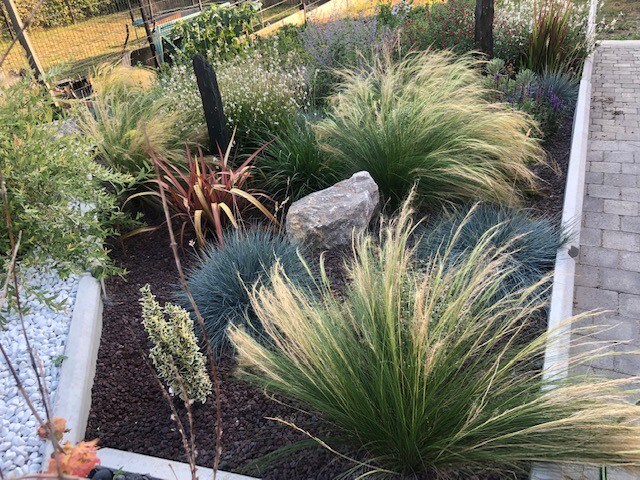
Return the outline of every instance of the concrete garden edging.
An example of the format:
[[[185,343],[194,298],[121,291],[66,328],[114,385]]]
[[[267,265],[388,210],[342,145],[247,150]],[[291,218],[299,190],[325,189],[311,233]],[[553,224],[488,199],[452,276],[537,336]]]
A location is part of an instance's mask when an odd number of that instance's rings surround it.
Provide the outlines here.
[[[578,100],[574,114],[570,155],[561,224],[571,228],[572,236],[571,240],[557,251],[548,318],[548,330],[551,334],[545,352],[543,374],[544,379],[562,378],[567,376],[570,354],[571,327],[565,322],[573,316],[573,307],[576,265],[580,247],[580,237],[585,185],[591,102],[593,63],[594,52],[585,59],[579,90]],[[530,480],[563,480],[563,466],[559,464],[535,463],[531,469]],[[597,1],[591,0],[587,36],[595,36]]]
[[[154,457],[109,448],[99,449],[98,455],[102,465],[110,468],[121,469],[126,472],[142,474],[156,478],[169,480],[173,479],[180,480],[191,480],[191,475],[190,466],[185,463]],[[257,480],[251,477],[222,471],[218,470],[216,477],[217,480]],[[198,479],[205,480],[213,479],[213,469],[199,466],[197,468]]]
[[[75,443],[83,440],[87,425],[91,402],[91,392],[95,374],[98,352],[102,330],[102,311],[103,307],[100,284],[91,274],[86,274],[80,279],[70,327],[65,348],[65,359],[61,367],[59,384],[52,402],[53,417],[64,417],[70,430],[65,436],[65,440]],[[48,459],[53,451],[52,445],[47,444],[44,459]]]

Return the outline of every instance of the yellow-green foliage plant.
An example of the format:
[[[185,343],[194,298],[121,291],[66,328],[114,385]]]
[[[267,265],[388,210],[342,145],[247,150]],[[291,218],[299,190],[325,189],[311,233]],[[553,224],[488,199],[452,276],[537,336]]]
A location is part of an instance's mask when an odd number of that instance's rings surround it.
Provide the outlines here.
[[[251,303],[271,342],[259,343],[238,326],[229,330],[243,376],[270,391],[294,398],[335,426],[333,442],[324,435],[323,440],[347,455],[353,454],[374,472],[405,475],[424,472],[435,474],[459,473],[463,479],[484,471],[523,471],[531,461],[552,461],[596,464],[640,464],[640,408],[628,400],[639,397],[632,381],[582,377],[548,380],[542,377],[541,368],[549,333],[531,334],[531,326],[544,304],[539,295],[539,285],[497,296],[508,274],[508,252],[490,249],[492,230],[467,255],[450,267],[446,250],[432,258],[424,275],[416,271],[409,238],[413,228],[406,203],[398,218],[382,226],[379,242],[367,234],[354,241],[355,258],[346,264],[350,280],[343,297],[334,296],[325,277],[319,298],[296,286],[277,267],[272,271],[270,288],[253,289]],[[586,361],[587,356],[575,357],[574,362]]]
[[[150,351],[150,357],[159,375],[168,385],[172,394],[177,395],[184,401],[196,401],[204,403],[212,390],[212,385],[206,370],[205,358],[198,346],[197,339],[194,332],[194,324],[188,312],[180,306],[168,303],[162,308],[152,293],[149,285],[145,285],[141,290],[142,296],[140,300],[143,317],[143,325],[153,345]]]
[[[191,131],[181,128],[188,123],[186,110],[172,104],[171,98],[161,95],[156,85],[155,72],[141,68],[113,67],[103,67],[96,70],[90,79],[93,90],[91,98],[91,108],[82,108],[80,116],[80,128],[94,142],[98,154],[103,161],[119,171],[144,176],[148,175],[152,169],[147,152],[150,148],[159,155],[174,162],[182,161],[184,157],[185,144],[196,144],[201,138],[202,131]]]
[[[339,91],[330,99],[331,113],[317,128],[320,144],[342,164],[348,174],[363,170],[369,171],[385,198],[397,206],[416,183],[417,200],[425,204],[480,199],[492,202],[517,203],[522,188],[529,189],[535,187],[535,176],[527,166],[543,158],[541,147],[530,134],[537,128],[535,121],[526,115],[492,102],[490,90],[483,81],[478,60],[470,56],[458,57],[449,52],[429,51],[412,55],[399,62],[394,62],[389,55],[384,55],[365,68],[343,71]]]

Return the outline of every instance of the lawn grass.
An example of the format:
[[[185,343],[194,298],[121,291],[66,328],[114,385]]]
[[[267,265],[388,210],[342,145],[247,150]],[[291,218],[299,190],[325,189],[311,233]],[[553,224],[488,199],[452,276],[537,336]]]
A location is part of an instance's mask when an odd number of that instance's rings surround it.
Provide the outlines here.
[[[598,37],[602,39],[627,40],[636,40],[640,39],[640,0],[605,0],[598,14],[599,21],[605,20],[608,23],[617,18],[616,23],[612,31],[602,32]]]
[[[79,21],[72,25],[43,29],[34,29],[29,32],[32,44],[43,66],[46,71],[54,69],[57,76],[72,76],[87,70],[88,66],[117,58],[122,54],[125,41],[127,36],[126,29],[128,24],[130,31],[127,50],[133,46],[142,44],[145,40],[145,28],[132,26],[130,17],[128,12],[120,12]],[[25,54],[20,45],[15,45],[3,67],[4,74],[10,74],[28,66]],[[0,52],[4,53],[8,47],[9,41],[3,38],[0,42]]]

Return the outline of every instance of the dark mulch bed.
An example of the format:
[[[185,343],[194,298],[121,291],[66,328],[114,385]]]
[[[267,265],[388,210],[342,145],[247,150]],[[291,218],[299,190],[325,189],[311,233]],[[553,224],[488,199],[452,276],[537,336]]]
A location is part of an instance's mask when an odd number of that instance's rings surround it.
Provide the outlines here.
[[[106,282],[107,297],[104,310],[102,336],[86,438],[99,438],[102,446],[183,461],[181,438],[171,417],[171,411],[157,383],[155,375],[146,362],[149,345],[143,328],[138,300],[140,287],[148,282],[161,302],[171,301],[177,280],[177,274],[164,228],[156,232],[139,235],[112,247],[112,257],[129,271],[125,278],[112,278]],[[327,432],[327,427],[315,416],[267,397],[260,391],[233,376],[234,360],[228,355],[220,360],[220,374],[223,432],[221,469],[237,472],[250,461],[257,459],[277,448],[305,439],[304,435],[266,417],[277,417],[292,422],[320,437]],[[563,194],[568,161],[571,127],[569,123],[554,141],[546,145],[554,168],[538,167],[536,172],[542,180],[540,196],[531,198],[530,206],[538,213],[558,216],[562,210]],[[265,479],[330,479],[352,466],[318,446],[288,455],[278,465],[258,474]],[[214,401],[210,399],[205,405],[196,405],[193,409],[198,456],[197,463],[204,466],[212,466],[216,433]],[[343,282],[340,252],[332,252],[326,258],[329,273],[340,289]],[[176,401],[179,411],[184,415],[184,408]]]
[[[539,176],[539,191],[537,195],[528,199],[532,209],[536,214],[547,215],[560,219],[562,212],[566,179],[569,162],[572,127],[572,122],[568,118],[557,134],[550,141],[546,142],[543,146],[548,155],[548,160],[547,164],[533,167],[534,172]]]

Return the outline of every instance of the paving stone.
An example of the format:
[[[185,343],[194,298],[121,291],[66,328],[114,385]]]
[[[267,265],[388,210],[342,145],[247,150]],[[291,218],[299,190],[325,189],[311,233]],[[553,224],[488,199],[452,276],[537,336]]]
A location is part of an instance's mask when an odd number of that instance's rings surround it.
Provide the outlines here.
[[[640,252],[640,236],[634,233],[621,231],[605,230],[602,234],[602,246],[606,249],[618,250],[623,251]]]
[[[604,213],[624,215],[628,215],[637,216],[639,213],[639,203],[625,200],[614,200],[606,199],[604,202]]]
[[[600,213],[604,212],[604,199],[591,197],[587,196],[584,200],[583,205],[583,212],[589,212]]]
[[[576,265],[575,280],[575,284],[579,286],[592,287],[599,287],[599,267],[597,267],[586,265],[579,264]]]
[[[622,164],[618,162],[607,162],[601,161],[599,162],[591,161],[588,168],[590,172],[599,173],[599,172],[606,173],[614,173],[614,174],[622,172]],[[601,151],[597,153],[602,153]]]
[[[618,265],[620,269],[633,271],[640,272],[640,253],[628,252],[619,252],[618,256],[619,260]]]
[[[627,232],[640,233],[640,216],[621,216],[621,230]]]
[[[611,185],[587,184],[587,194],[591,196],[599,198],[614,199],[619,199],[621,194],[620,187],[615,186]]]
[[[631,175],[618,173],[605,173],[603,177],[603,183],[609,185],[624,187],[636,187],[637,182],[637,178],[635,175]],[[606,162],[601,163],[605,164]],[[599,178],[596,178],[597,181]]]
[[[628,317],[632,317],[638,319],[640,318],[640,295],[636,294],[625,294],[623,293],[619,295],[619,308],[620,314]]]
[[[599,284],[603,289],[608,290],[625,293],[635,293],[640,292],[640,272],[637,272],[622,270],[615,268],[601,268],[599,271]],[[604,308],[612,308],[608,306]]]
[[[620,216],[616,214],[611,214],[591,212],[585,212],[584,215],[584,226],[588,228],[597,228],[611,230],[620,230]],[[604,209],[604,199],[602,204]]]
[[[602,240],[602,230],[595,228],[582,228],[580,231],[580,244],[587,246],[601,246]]]
[[[588,310],[601,309],[618,309],[618,293],[617,291],[588,287],[577,286],[575,292],[576,304],[583,308]]]
[[[618,267],[619,251],[598,247],[590,247],[582,245],[580,249],[579,262],[581,264],[593,266],[599,266],[613,268]]]

